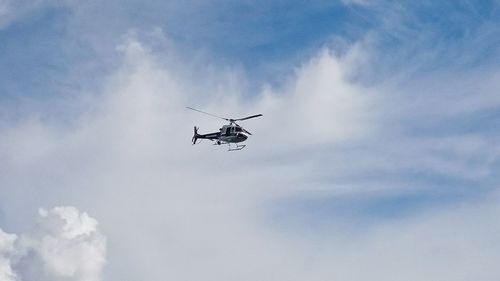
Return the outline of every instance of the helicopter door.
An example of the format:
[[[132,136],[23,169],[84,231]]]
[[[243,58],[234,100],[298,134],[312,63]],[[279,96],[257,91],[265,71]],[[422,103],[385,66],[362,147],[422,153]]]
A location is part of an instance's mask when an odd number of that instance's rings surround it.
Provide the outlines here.
[[[226,130],[226,134],[225,132],[226,136],[230,136],[231,134],[231,127],[227,127]]]

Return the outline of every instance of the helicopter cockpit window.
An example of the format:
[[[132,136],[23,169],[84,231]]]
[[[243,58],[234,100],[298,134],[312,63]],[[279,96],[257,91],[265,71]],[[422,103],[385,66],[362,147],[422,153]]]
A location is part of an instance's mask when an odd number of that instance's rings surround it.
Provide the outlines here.
[[[226,135],[230,135],[230,131],[231,129],[229,126],[226,130]]]
[[[235,132],[242,132],[242,129],[240,127],[236,127],[235,130]]]

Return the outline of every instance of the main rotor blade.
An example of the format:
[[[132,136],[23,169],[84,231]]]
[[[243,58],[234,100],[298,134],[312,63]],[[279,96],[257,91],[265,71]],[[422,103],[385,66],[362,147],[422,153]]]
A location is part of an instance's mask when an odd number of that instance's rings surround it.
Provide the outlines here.
[[[199,110],[189,107],[185,107],[188,109],[202,113],[206,114],[210,116],[222,119],[228,121],[230,121],[230,119],[221,117],[213,114],[209,113]]]
[[[264,116],[261,114],[256,114],[258,115],[254,115],[242,118],[236,119],[232,119],[235,121],[241,121],[257,117]]]

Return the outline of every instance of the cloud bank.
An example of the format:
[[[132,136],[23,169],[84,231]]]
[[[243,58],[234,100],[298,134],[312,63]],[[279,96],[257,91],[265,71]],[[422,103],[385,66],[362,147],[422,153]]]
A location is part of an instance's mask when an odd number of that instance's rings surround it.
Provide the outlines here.
[[[255,97],[239,95],[239,78],[222,72],[215,78],[201,79],[193,86],[183,72],[176,72],[167,57],[155,52],[136,37],[130,36],[118,47],[124,61],[98,94],[68,101],[78,112],[69,123],[49,116],[43,107],[14,124],[4,124],[2,145],[3,167],[11,176],[3,179],[2,198],[11,198],[9,209],[19,217],[25,204],[16,200],[19,196],[28,198],[31,206],[71,202],[97,215],[108,237],[110,263],[104,270],[105,280],[130,278],[156,280],[185,278],[191,280],[223,279],[314,280],[334,279],[361,280],[368,278],[391,280],[466,280],[473,275],[492,281],[498,274],[489,261],[496,260],[498,251],[494,247],[498,225],[493,218],[498,213],[497,200],[479,187],[495,180],[489,169],[497,156],[476,159],[478,153],[488,153],[497,147],[494,140],[465,133],[446,137],[409,135],[401,129],[416,122],[412,108],[426,102],[407,98],[414,89],[398,88],[398,108],[387,97],[387,92],[394,94],[394,86],[366,87],[351,80],[360,50],[356,47],[342,56],[326,48],[300,67],[287,84],[279,88],[267,87]],[[96,229],[96,221],[72,208],[58,208],[41,212],[41,234],[25,240],[46,276],[74,280],[98,280],[104,261],[104,239]],[[225,148],[202,143],[192,147],[189,141],[194,123],[206,131],[219,128],[219,122],[184,110],[185,105],[200,107],[208,111],[235,117],[264,112],[264,118],[246,123],[246,127],[255,133],[242,153],[225,153]],[[11,271],[13,262],[4,258],[4,276],[36,276],[27,262],[15,262],[18,269]],[[478,190],[478,202],[454,198],[461,190]],[[445,122],[451,111],[439,112],[428,106],[425,110],[435,113],[434,122]],[[473,186],[462,187],[445,181],[449,178],[470,180]],[[403,213],[397,202],[407,197],[410,213]],[[27,195],[34,185],[42,196],[34,198]],[[417,177],[420,172],[429,176],[410,181],[404,178]],[[463,114],[456,99],[457,111],[452,117]],[[338,202],[352,202],[337,208]]]
[[[89,86],[74,95],[16,103],[16,111],[6,110],[10,104],[2,104],[0,151],[0,224],[18,235],[0,232],[0,276],[11,279],[34,280],[237,280],[369,280],[497,280],[500,273],[493,261],[498,260],[498,161],[500,146],[494,123],[499,102],[498,67],[460,69],[456,65],[433,70],[430,74],[417,70],[432,68],[424,63],[415,69],[413,62],[402,63],[415,49],[408,48],[389,55],[399,64],[383,63],[377,47],[383,35],[373,34],[340,49],[326,46],[290,70],[288,79],[278,85],[261,85],[249,95],[245,74],[236,66],[224,65],[205,57],[190,56],[175,46],[162,28],[138,29],[121,34],[120,44],[114,45],[112,69],[97,83],[81,76],[81,83]],[[204,142],[191,146],[192,125],[198,125],[202,133],[219,129],[220,121],[184,109],[187,105],[230,118],[262,113],[264,117],[243,123],[253,134],[243,152],[227,153],[225,148]],[[69,206],[41,211],[38,223],[31,218],[39,206],[73,205],[94,215],[99,222]],[[429,53],[419,50],[420,57],[436,57],[441,51],[431,48]],[[32,233],[23,229],[27,223],[38,225]]]

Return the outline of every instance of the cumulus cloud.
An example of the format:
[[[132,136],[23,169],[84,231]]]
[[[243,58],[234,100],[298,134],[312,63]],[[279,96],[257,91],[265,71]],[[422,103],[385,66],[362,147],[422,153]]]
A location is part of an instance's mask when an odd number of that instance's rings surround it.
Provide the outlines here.
[[[17,239],[17,236],[13,234],[9,234],[0,229],[0,280],[11,281],[19,280],[16,273],[12,270],[11,257],[15,252],[14,245]]]
[[[38,224],[32,232],[18,236],[14,234],[8,234],[0,230],[0,277],[5,281],[23,280],[28,281],[33,280],[63,280],[86,281],[99,281],[106,256],[106,239],[99,231],[97,227],[97,221],[84,212],[82,213],[74,207],[56,207],[50,210],[40,209]]]

